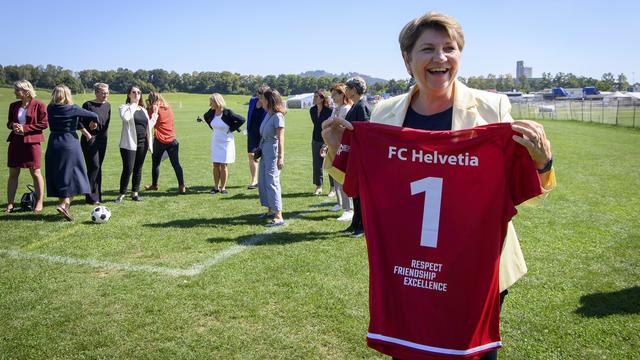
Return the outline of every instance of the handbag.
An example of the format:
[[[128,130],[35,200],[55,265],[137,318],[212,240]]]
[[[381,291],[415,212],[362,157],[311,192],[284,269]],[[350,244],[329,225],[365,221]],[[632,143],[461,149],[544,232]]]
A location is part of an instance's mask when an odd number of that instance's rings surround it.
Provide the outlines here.
[[[20,204],[23,211],[32,211],[35,209],[37,198],[36,193],[32,185],[28,184],[26,186],[29,191],[23,194],[21,198]]]
[[[258,146],[252,150],[252,152],[254,155],[254,160],[258,160],[260,159],[262,155],[262,151],[260,147]]]

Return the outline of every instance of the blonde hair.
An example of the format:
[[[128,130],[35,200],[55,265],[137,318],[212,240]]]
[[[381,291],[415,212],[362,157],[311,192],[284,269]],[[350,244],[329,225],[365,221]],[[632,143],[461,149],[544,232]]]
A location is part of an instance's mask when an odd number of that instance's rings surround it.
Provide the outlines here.
[[[153,92],[149,93],[147,101],[148,101],[148,106],[158,105],[159,107],[168,108],[169,108],[169,104],[168,104],[160,93],[151,91]]]
[[[217,93],[213,93],[210,97],[209,99],[211,104],[212,104],[217,108],[223,109],[227,106],[226,105],[225,101],[221,94]]]
[[[410,21],[404,26],[399,35],[399,41],[402,54],[407,56],[411,53],[416,42],[425,30],[430,29],[440,32],[446,33],[451,40],[455,41],[460,51],[462,51],[464,46],[464,34],[460,24],[452,17],[445,14],[431,11]]]
[[[73,104],[73,101],[70,89],[64,85],[58,85],[53,89],[50,104]]]
[[[263,96],[267,103],[266,109],[271,112],[281,112],[283,115],[287,113],[286,106],[280,94],[277,90],[273,89],[269,89],[264,92]]]
[[[32,84],[28,81],[23,79],[24,80],[19,80],[15,82],[14,83],[14,89],[17,90],[26,91],[32,99],[36,97],[36,93]]]

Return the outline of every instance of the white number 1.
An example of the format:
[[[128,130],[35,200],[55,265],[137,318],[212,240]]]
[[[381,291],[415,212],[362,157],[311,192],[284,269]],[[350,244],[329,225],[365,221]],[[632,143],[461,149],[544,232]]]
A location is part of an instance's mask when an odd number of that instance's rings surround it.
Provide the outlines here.
[[[439,221],[441,206],[441,201],[443,178],[428,177],[415,181],[410,184],[411,188],[411,194],[414,195],[425,192],[425,201],[424,203],[420,246],[437,248],[437,244],[439,227]]]

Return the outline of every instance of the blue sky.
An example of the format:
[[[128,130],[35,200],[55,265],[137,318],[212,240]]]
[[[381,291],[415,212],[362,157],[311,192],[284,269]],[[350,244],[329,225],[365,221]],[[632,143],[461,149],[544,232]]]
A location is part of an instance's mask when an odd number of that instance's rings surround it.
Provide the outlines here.
[[[52,64],[75,70],[128,68],[133,70],[161,68],[180,73],[195,71],[227,71],[262,75],[300,72],[321,69],[334,73],[354,71],[381,78],[407,78],[397,42],[398,33],[407,21],[430,10],[440,11],[455,17],[462,25],[466,40],[459,76],[515,73],[515,62],[520,59],[533,68],[533,76],[538,77],[544,72],[562,72],[599,78],[605,72],[624,73],[630,81],[640,82],[640,48],[638,36],[640,1],[584,1],[564,0],[548,1],[416,1],[286,1],[254,2],[241,0],[207,1],[186,0],[168,1],[64,1],[33,0],[28,2],[10,1],[3,4],[3,13],[0,64]]]

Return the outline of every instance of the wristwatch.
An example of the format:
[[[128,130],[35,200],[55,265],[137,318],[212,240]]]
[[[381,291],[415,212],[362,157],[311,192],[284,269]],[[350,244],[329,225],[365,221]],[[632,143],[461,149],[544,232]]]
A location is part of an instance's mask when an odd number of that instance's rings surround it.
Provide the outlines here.
[[[541,169],[537,169],[538,173],[541,174],[545,173],[551,170],[551,169],[553,165],[553,157],[551,157],[551,158],[545,166]]]

